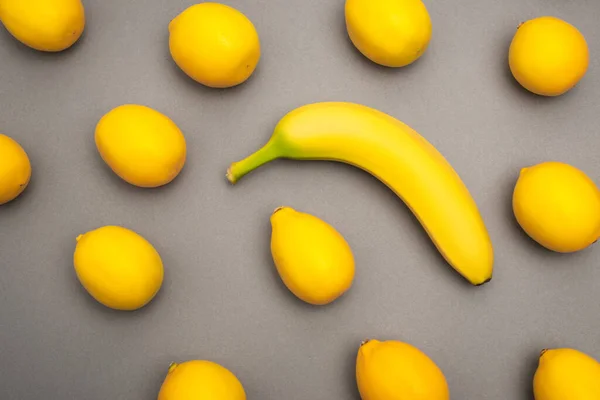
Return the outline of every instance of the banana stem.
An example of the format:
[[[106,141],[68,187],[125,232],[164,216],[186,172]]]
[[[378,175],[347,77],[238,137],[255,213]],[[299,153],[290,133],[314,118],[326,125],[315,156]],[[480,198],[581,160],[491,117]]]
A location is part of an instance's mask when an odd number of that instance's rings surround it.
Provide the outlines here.
[[[227,171],[227,178],[230,183],[234,184],[245,175],[257,168],[279,157],[279,156],[272,142],[269,142],[256,152],[242,160],[231,164]]]

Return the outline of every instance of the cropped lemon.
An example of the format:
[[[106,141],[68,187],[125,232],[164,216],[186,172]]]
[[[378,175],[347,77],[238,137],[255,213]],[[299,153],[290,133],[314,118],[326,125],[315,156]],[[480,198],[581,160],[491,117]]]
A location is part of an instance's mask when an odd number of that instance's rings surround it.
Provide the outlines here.
[[[78,279],[91,296],[105,306],[119,310],[135,310],[141,308],[152,300],[159,290],[162,284],[164,274],[162,261],[159,254],[149,242],[138,234],[128,229],[117,226],[105,226],[82,235],[77,238],[77,244],[74,256],[74,266]]]
[[[600,235],[600,191],[591,179],[582,171],[565,163],[555,162],[546,162],[531,167],[522,169],[513,194],[513,208],[517,221],[528,235],[543,246],[553,251],[566,253],[578,251],[587,247],[597,240]]]
[[[8,31],[18,40],[24,44],[36,50],[50,52],[59,52],[72,46],[81,36],[85,27],[85,11],[81,0],[0,0],[0,19]]]
[[[158,396],[158,400],[246,400],[246,395],[243,386],[234,374],[224,367],[211,361],[199,360],[193,360],[178,364],[172,364],[162,385]]]
[[[450,400],[448,384],[445,377],[440,369],[427,355],[417,348],[409,344],[393,340],[386,341],[368,340],[363,343],[359,349],[356,364],[356,379],[362,400]]]
[[[29,183],[31,175],[31,167],[29,159],[23,148],[14,140],[6,135],[0,134],[0,205],[4,204],[18,197],[25,189]]]
[[[174,19],[169,25],[170,37],[169,43],[171,55],[176,64],[190,77],[200,83],[212,88],[226,88],[238,85],[247,80],[253,73],[259,61],[261,53],[259,38],[257,31],[251,21],[239,11],[223,4],[207,2],[191,6]]]
[[[164,185],[172,181],[181,172],[186,160],[186,142],[183,134],[174,122],[166,116],[148,107],[137,105],[123,105],[114,109],[101,118],[96,128],[95,139],[98,150],[102,158],[117,175],[129,183],[141,187],[156,187]]]
[[[412,63],[422,56],[428,47],[432,33],[432,26],[429,14],[425,5],[421,0],[346,0],[345,7],[345,15],[347,31],[352,42],[361,53],[375,63],[389,67],[402,67]]]
[[[600,399],[600,363],[590,356],[578,350],[566,348],[544,350],[540,357],[538,367],[535,374],[533,383],[535,400],[593,400]]]
[[[529,20],[519,26],[510,46],[509,53],[509,64],[513,75],[518,82],[529,91],[543,96],[558,96],[573,88],[583,77],[587,70],[589,62],[589,52],[587,43],[581,32],[572,25],[558,18],[547,16]]]

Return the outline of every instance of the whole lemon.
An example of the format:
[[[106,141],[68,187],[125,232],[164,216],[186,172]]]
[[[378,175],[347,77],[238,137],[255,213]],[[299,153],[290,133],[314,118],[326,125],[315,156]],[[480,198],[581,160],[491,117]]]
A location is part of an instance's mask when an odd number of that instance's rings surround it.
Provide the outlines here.
[[[368,340],[359,348],[356,364],[356,376],[359,392],[363,400],[450,400],[449,389],[444,375],[437,365],[424,353],[412,345],[398,341],[391,340],[382,342],[375,340]]]
[[[17,39],[24,44],[34,49],[49,52],[56,52],[64,50],[72,46],[80,37],[84,30],[85,24],[85,17],[84,8],[81,0],[0,0],[0,19],[8,31]]]
[[[152,300],[159,290],[162,284],[164,274],[162,261],[157,251],[148,241],[138,234],[128,229],[117,226],[105,226],[82,235],[77,238],[77,244],[74,256],[74,266],[78,279],[91,296],[105,306],[119,310],[135,310],[141,308]]]
[[[302,300],[313,305],[322,305],[330,303],[342,295],[351,287],[355,271],[354,259],[350,247],[342,235],[335,230],[332,226],[312,215],[296,211],[289,207],[279,207],[271,216],[272,233],[271,242],[271,251],[275,265],[280,276],[289,290]]]
[[[600,399],[600,363],[588,355],[574,349],[560,349],[544,350],[541,354],[533,382],[535,400],[593,400]]]
[[[213,88],[225,88],[235,86],[244,82],[252,75],[259,61],[261,53],[259,38],[257,31],[251,21],[239,11],[223,4],[207,2],[191,6],[170,22],[169,26],[170,36],[169,44],[172,57],[178,66],[190,77],[200,83]]]
[[[365,56],[375,63],[389,67],[401,67],[411,64],[424,54],[429,44],[432,33],[432,26],[429,14],[425,5],[421,0],[346,0],[345,7],[345,17],[348,34],[355,47]]]
[[[23,148],[14,140],[6,135],[0,134],[0,205],[4,204],[16,198],[25,190],[29,183],[31,176],[31,167],[29,159]]]
[[[519,83],[528,90],[539,95],[548,96],[558,96],[573,88],[583,77],[587,70],[589,62],[589,52],[585,38],[578,29],[566,22],[554,17],[547,16],[529,20],[519,26],[510,46],[509,53],[509,64],[512,74]]]
[[[123,105],[114,109],[101,118],[96,128],[95,135],[95,141],[99,152],[102,158],[113,171],[120,177],[131,184],[141,187],[156,187],[164,185],[172,181],[181,172],[186,160],[186,143],[184,135],[173,121],[159,112],[145,106],[137,105]]]
[[[193,360],[178,364],[175,363],[170,366],[169,371],[162,385],[158,396],[158,400],[246,400],[246,395],[243,386],[234,374],[227,369],[220,365],[210,361],[200,360]]]
[[[585,173],[574,167],[564,163],[556,162],[546,162],[531,167],[522,169],[513,194],[513,209],[517,221],[529,236],[543,246],[553,251],[565,253],[578,251],[584,249],[597,240],[600,235],[600,192],[594,183]]]

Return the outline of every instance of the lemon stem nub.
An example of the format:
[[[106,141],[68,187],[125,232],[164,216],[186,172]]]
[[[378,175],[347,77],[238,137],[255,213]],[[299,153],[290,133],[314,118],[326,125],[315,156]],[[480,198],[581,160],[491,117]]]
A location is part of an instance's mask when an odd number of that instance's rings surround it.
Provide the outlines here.
[[[268,142],[267,144],[256,152],[241,161],[232,163],[227,172],[227,179],[233,184],[245,175],[257,168],[279,157],[272,142]]]
[[[277,207],[273,212],[272,215],[273,215],[278,212],[287,207],[283,206],[279,206],[281,207]]]

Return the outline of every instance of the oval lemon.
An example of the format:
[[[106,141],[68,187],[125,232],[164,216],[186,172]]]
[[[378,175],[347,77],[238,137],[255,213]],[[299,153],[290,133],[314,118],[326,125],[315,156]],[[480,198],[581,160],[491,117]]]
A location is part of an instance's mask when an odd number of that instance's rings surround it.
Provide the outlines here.
[[[547,16],[529,20],[519,26],[510,46],[509,53],[509,63],[512,74],[519,83],[528,90],[539,95],[550,96],[558,96],[573,88],[583,77],[587,70],[589,62],[589,52],[586,40],[579,30],[569,23],[554,17]]]
[[[175,123],[166,116],[146,106],[129,104],[117,107],[102,117],[97,125],[95,133],[95,141],[99,152],[102,158],[117,175],[129,183],[141,187],[156,187],[164,185],[172,181],[181,172],[186,160],[186,144],[185,137]]]
[[[14,140],[6,135],[0,134],[0,205],[4,204],[16,198],[25,190],[29,183],[31,176],[31,167],[29,159],[24,149]]]
[[[72,46],[81,36],[85,27],[85,12],[81,0],[0,0],[0,19],[6,28],[17,40],[34,49],[49,52],[59,52]]]
[[[597,240],[600,235],[600,191],[594,183],[585,173],[574,167],[564,163],[556,162],[545,162],[522,170],[513,193],[513,209],[517,221],[529,236],[543,246],[551,250],[565,253],[578,251],[587,247]]]
[[[91,296],[105,306],[119,310],[135,310],[141,308],[152,300],[159,290],[162,284],[164,274],[162,261],[159,254],[148,241],[138,234],[128,229],[117,226],[105,226],[82,235],[77,238],[77,244],[74,256],[74,266],[78,279]]]
[[[351,286],[354,277],[355,269],[354,259],[350,247],[341,234],[336,231],[332,226],[312,215],[296,211],[288,207],[279,207],[271,216],[272,233],[271,248],[273,259],[278,272],[287,288],[299,298],[308,303],[315,305],[322,305],[330,303],[346,292]]]
[[[411,64],[423,55],[429,44],[432,33],[432,26],[429,14],[422,0],[346,0],[345,7],[345,15],[347,31],[352,42],[361,53],[375,63],[389,67],[401,67]]]
[[[376,340],[370,340],[363,343],[358,352],[356,364],[356,376],[359,392],[363,400],[449,400],[450,396],[447,382],[441,370],[427,355],[415,347],[409,344],[393,340],[381,342]]]
[[[561,349],[544,350],[541,354],[533,382],[535,400],[593,400],[600,399],[600,363],[588,355],[578,350],[565,348]]]
[[[191,6],[174,19],[169,25],[170,37],[169,41],[170,51],[174,61],[188,76],[200,83],[212,88],[226,88],[238,85],[247,80],[253,73],[259,61],[261,52],[258,33],[250,20],[238,10],[222,4],[208,2]]]
[[[246,395],[243,386],[234,374],[227,369],[220,365],[210,361],[200,360],[193,360],[178,364],[172,364],[159,392],[158,400],[246,400]]]

